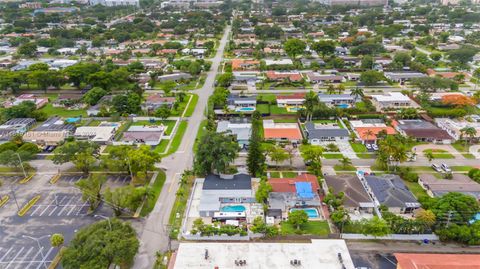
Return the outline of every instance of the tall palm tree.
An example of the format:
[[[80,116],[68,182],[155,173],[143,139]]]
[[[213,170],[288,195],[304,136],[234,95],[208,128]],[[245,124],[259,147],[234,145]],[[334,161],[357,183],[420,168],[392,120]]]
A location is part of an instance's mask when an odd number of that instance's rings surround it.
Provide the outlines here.
[[[341,84],[337,86],[337,88],[338,94],[342,94],[345,90],[345,86],[344,86]]]
[[[352,162],[350,158],[344,156],[340,161],[341,165],[342,165],[343,169],[345,169],[353,164],[352,163]]]
[[[373,131],[371,130],[367,130],[366,134],[365,132],[366,137],[366,141],[369,141],[369,138],[374,135]]]
[[[313,111],[318,104],[319,104],[319,100],[317,95],[314,91],[310,91],[306,94],[304,104],[306,111],[306,120],[309,121],[313,118],[312,117]]]
[[[327,94],[335,94],[336,90],[334,86],[331,84],[330,83],[327,87]]]
[[[358,87],[354,87],[356,88],[352,89],[350,94],[352,97],[353,95],[355,99],[355,103],[359,97],[364,97],[364,93],[363,89],[362,89]]]
[[[477,132],[475,128],[470,126],[466,126],[468,127],[465,127],[460,130],[461,134],[461,136],[465,138],[468,137],[468,139],[465,139],[466,143],[470,143],[477,134]]]

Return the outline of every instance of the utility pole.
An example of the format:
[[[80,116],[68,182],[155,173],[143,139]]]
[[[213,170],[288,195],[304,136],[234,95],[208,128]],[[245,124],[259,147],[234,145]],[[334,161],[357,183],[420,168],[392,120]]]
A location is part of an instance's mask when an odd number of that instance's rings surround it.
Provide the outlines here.
[[[448,215],[446,227],[448,228],[450,225],[451,219],[453,212],[454,211],[448,211]]]
[[[20,163],[25,179],[27,176],[25,169],[23,165],[23,163],[20,156],[17,152],[14,153],[17,155],[18,159],[20,162]]]

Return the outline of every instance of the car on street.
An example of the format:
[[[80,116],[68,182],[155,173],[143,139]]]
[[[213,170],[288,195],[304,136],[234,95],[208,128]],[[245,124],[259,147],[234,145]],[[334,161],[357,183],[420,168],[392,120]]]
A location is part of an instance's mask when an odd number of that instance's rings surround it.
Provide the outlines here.
[[[443,163],[442,165],[441,163],[441,169],[447,173],[451,173],[452,171],[451,169],[448,165]]]
[[[438,165],[436,164],[432,164],[431,166],[435,171],[439,172],[443,172],[442,168]]]

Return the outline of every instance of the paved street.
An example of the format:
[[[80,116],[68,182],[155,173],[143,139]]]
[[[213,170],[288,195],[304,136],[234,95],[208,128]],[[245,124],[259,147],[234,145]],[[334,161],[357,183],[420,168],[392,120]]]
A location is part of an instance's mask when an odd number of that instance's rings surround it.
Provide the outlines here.
[[[204,112],[208,102],[208,97],[213,93],[215,78],[218,73],[218,68],[223,58],[224,51],[231,28],[228,26],[225,31],[215,56],[212,60],[212,65],[211,69],[208,73],[203,87],[195,92],[199,95],[199,99],[193,115],[188,119],[189,123],[181,144],[177,152],[163,159],[159,167],[166,168],[166,181],[154,209],[145,221],[144,227],[140,237],[141,244],[139,252],[136,256],[134,268],[142,269],[146,268],[150,269],[154,263],[157,251],[163,252],[167,250],[168,246],[168,233],[166,228],[172,207],[176,198],[175,194],[178,188],[178,179],[183,171],[192,167],[193,163],[193,145],[200,126],[201,122],[205,117]]]

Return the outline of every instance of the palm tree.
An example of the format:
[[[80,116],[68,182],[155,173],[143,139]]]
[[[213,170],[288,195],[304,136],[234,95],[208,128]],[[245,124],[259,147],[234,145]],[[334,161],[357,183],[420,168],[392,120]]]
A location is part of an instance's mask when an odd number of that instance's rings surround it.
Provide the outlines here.
[[[306,120],[309,121],[310,121],[312,117],[313,111],[318,104],[319,104],[319,100],[317,95],[315,92],[311,91],[310,91],[306,94],[305,98],[304,105],[306,109]]]
[[[374,135],[373,131],[369,129],[370,130],[367,130],[366,134],[365,132],[366,137],[366,141],[369,141],[369,138]]]
[[[475,78],[475,86],[474,90],[477,90],[478,85],[480,78],[480,68],[476,69],[473,73],[473,77]]]
[[[430,151],[429,151],[424,154],[425,156],[428,160],[430,163],[434,158],[434,156],[432,152]]]
[[[330,83],[327,87],[327,94],[335,94],[336,90],[334,86],[331,84]]]
[[[350,158],[343,156],[341,160],[340,159],[341,166],[342,164],[343,169],[345,169],[353,164],[352,163],[352,162]]]
[[[337,86],[338,95],[339,94],[340,94],[344,92],[345,90],[345,86],[344,86],[341,84]]]
[[[477,132],[475,128],[470,126],[466,126],[468,127],[465,127],[460,130],[461,134],[461,137],[466,138],[464,137],[468,137],[470,139],[465,139],[466,143],[470,143],[473,138],[477,135]]]
[[[355,99],[355,103],[359,97],[364,97],[364,93],[363,89],[357,87],[353,89],[352,89],[350,94],[352,97],[353,95]]]

